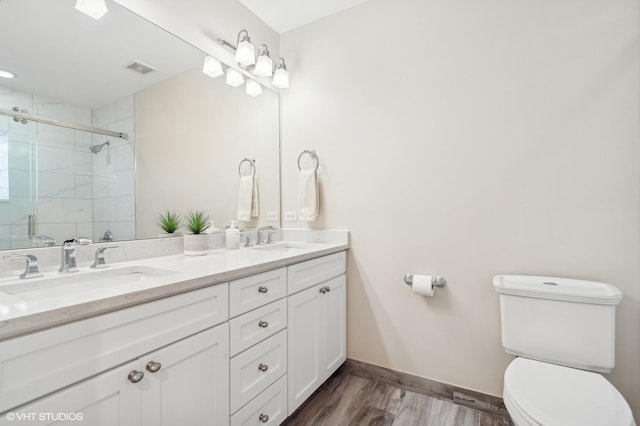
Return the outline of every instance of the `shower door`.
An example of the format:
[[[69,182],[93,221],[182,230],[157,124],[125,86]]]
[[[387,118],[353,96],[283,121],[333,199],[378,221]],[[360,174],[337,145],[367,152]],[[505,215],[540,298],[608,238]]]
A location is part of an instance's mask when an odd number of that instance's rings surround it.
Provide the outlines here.
[[[36,186],[35,166],[37,159],[35,141],[35,128],[33,123],[16,121],[9,117],[1,116],[0,121],[0,249],[14,249],[31,247],[30,231],[34,222]]]
[[[18,249],[59,244],[67,238],[92,235],[92,154],[90,150],[93,138],[90,133],[49,124],[16,119],[0,115],[0,249]],[[77,109],[74,113],[84,115],[81,119],[91,121],[91,111]],[[19,108],[28,112],[31,107],[23,107],[24,103]],[[51,116],[56,111],[48,111]]]

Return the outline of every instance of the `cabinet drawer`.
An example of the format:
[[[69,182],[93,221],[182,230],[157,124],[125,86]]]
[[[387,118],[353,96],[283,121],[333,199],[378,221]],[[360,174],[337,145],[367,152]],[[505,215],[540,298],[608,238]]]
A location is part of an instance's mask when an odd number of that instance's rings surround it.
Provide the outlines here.
[[[0,413],[11,408],[115,366],[224,321],[228,320],[228,284],[225,283],[128,308],[0,342]]]
[[[281,424],[287,417],[287,377],[285,375],[269,387],[231,417],[231,426],[248,426],[277,425]]]
[[[231,359],[230,366],[230,397],[231,413],[235,413],[240,408],[285,374],[287,366],[287,340],[286,329]]]
[[[328,280],[346,272],[346,254],[345,251],[297,264],[288,267],[288,275],[287,279],[288,285],[288,294],[292,294]]]
[[[230,316],[234,317],[241,314],[279,299],[286,295],[286,268],[282,268],[277,270],[267,272],[230,282],[230,297],[229,306]]]
[[[247,313],[235,318],[230,321],[230,347],[231,357],[239,353],[285,328],[287,324],[286,305],[286,300],[285,298]]]

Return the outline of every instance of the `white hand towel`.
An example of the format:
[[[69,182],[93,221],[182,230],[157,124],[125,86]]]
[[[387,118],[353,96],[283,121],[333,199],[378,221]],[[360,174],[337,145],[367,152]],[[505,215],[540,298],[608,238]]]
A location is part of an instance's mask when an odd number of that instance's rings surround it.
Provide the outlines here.
[[[251,217],[255,218],[259,217],[259,204],[258,189],[257,180],[255,176],[253,176],[252,200]]]
[[[315,221],[319,213],[319,196],[317,176],[315,170],[302,170],[299,177],[298,200],[299,220],[307,221],[311,222]]]
[[[258,217],[259,213],[257,186],[257,181],[254,176],[241,176],[240,178],[237,211],[237,219],[241,221],[251,221],[251,217]]]

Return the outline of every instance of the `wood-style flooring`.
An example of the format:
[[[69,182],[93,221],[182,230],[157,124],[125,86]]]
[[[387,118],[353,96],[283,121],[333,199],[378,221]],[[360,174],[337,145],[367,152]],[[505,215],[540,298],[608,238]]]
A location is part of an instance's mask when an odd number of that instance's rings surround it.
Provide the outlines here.
[[[319,388],[283,425],[290,426],[297,425],[352,426],[357,425],[392,426],[513,426],[510,420],[444,400],[412,392],[372,380],[352,375],[341,369]]]

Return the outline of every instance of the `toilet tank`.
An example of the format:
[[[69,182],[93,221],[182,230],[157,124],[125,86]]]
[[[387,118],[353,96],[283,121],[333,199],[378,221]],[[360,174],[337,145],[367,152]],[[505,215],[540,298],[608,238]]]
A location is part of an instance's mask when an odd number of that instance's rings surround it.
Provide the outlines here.
[[[622,298],[622,294],[616,287],[604,283],[562,278],[510,275],[496,275],[493,280],[494,289],[499,293],[501,314],[502,343],[507,353],[518,356],[598,372],[610,372],[615,366],[615,310]]]

